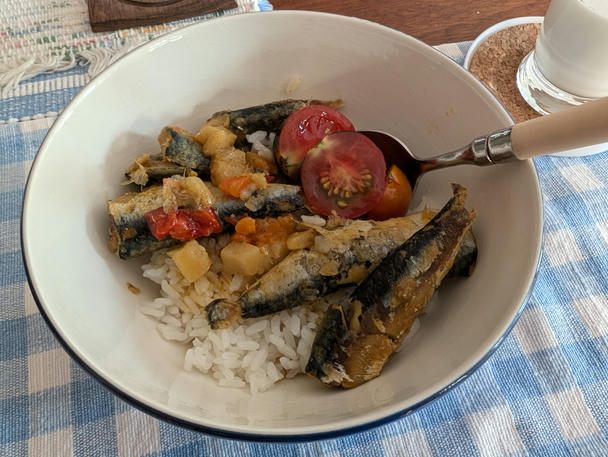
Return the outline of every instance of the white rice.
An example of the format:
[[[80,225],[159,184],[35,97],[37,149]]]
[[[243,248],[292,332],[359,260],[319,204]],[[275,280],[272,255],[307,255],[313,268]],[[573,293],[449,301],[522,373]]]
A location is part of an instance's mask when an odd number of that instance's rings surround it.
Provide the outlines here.
[[[309,215],[302,215],[301,218],[302,222],[309,225],[316,225],[322,227],[326,226],[326,220],[323,218],[317,215],[307,216]]]
[[[163,338],[184,343],[188,346],[184,359],[184,369],[188,371],[196,370],[210,375],[217,380],[220,386],[236,388],[248,387],[251,393],[265,391],[277,382],[304,372],[309,356],[322,310],[317,306],[301,306],[262,318],[239,320],[227,329],[213,330],[209,327],[203,309],[212,299],[221,298],[235,300],[253,279],[237,275],[217,274],[221,269],[220,249],[230,241],[228,235],[221,235],[217,240],[209,239],[201,241],[214,263],[211,271],[191,285],[185,280],[166,251],[159,251],[152,256],[150,263],[142,267],[144,276],[160,285],[160,297],[140,307],[142,313],[157,320],[158,330]]]
[[[253,133],[246,135],[246,138],[249,143],[251,143],[251,147],[252,151],[256,153],[263,158],[270,161],[274,161],[274,155],[272,149],[276,134],[273,132],[257,131]]]

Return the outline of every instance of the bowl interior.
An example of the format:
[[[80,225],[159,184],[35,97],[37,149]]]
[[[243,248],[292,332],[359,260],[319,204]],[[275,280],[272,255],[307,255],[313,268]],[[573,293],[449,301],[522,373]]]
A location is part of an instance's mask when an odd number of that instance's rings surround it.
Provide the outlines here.
[[[414,205],[423,200],[438,208],[449,198],[451,181],[469,188],[469,207],[478,209],[478,216],[474,226],[480,252],[477,270],[470,279],[449,281],[440,288],[438,307],[423,320],[422,328],[406,348],[393,356],[380,377],[354,390],[327,389],[302,376],[255,396],[239,389],[220,388],[206,375],[182,371],[183,346],[162,340],[152,320],[139,314],[135,307],[159,294],[156,286],[142,279],[139,268],[143,261],[121,261],[108,252],[105,202],[126,191],[120,186],[123,171],[139,153],[158,151],[156,138],[162,126],[171,123],[196,131],[212,112],[286,98],[285,88],[292,77],[303,77],[292,98],[344,98],[344,112],[360,130],[384,130],[404,140],[417,155],[430,156],[460,146],[480,134],[506,126],[511,122],[503,108],[476,79],[433,49],[396,31],[365,21],[317,13],[275,12],[220,18],[173,33],[143,47],[113,65],[79,94],[57,121],[38,154],[27,187],[23,218],[24,255],[34,293],[53,327],[79,359],[116,390],[155,412],[213,431],[261,436],[304,435],[331,433],[370,424],[419,405],[463,376],[494,346],[514,320],[534,279],[541,239],[542,216],[538,182],[530,161],[486,168],[458,167],[430,173],[422,179]],[[135,296],[126,289],[127,281],[143,290]]]

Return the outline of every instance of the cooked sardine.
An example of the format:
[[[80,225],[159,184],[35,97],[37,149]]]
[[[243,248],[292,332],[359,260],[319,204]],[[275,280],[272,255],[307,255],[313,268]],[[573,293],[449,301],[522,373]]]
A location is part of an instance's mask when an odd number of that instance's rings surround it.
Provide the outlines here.
[[[319,327],[317,333],[306,368],[306,373],[321,380],[337,378],[339,382],[345,375],[342,368],[341,363],[343,356],[340,350],[340,346],[346,339],[348,332],[348,327],[342,304],[332,304],[327,310]]]
[[[308,374],[327,384],[348,388],[357,386],[379,375],[388,358],[400,344],[401,339],[408,333],[415,318],[423,311],[425,306],[452,266],[463,240],[475,217],[475,211],[468,212],[464,207],[466,192],[463,187],[454,185],[454,195],[439,213],[426,225],[385,258],[369,276],[359,284],[345,305],[334,305],[326,316],[317,334],[306,370]]]
[[[207,305],[206,310],[209,323],[214,328],[224,328],[230,325],[240,317],[250,318],[263,316],[300,305],[312,302],[341,288],[356,285],[367,277],[382,260],[428,222],[435,213],[424,211],[404,217],[379,222],[360,220],[351,221],[344,227],[333,230],[320,230],[315,243],[315,249],[294,251],[267,272],[244,293],[236,304],[219,298]],[[458,262],[467,273],[472,267],[471,263],[465,268],[466,261],[475,263],[475,258],[467,252],[467,258]]]
[[[242,139],[244,135],[253,133],[257,131],[275,132],[279,131],[285,119],[294,112],[306,106],[313,105],[325,105],[334,108],[340,108],[343,104],[342,100],[331,100],[327,101],[317,100],[301,100],[288,99],[232,111],[221,111],[212,115],[208,122],[216,122],[225,116],[229,116],[229,129]]]
[[[163,206],[165,199],[162,185],[153,185],[141,192],[130,192],[114,200],[108,202],[108,212],[110,217],[109,242],[109,249],[123,259],[129,259],[167,247],[179,244],[180,241],[169,238],[160,241],[155,238],[149,230],[145,216],[148,212]],[[266,188],[255,191],[249,199],[245,201],[227,196],[210,183],[205,183],[215,197],[213,207],[221,223],[226,227],[228,221],[235,221],[245,216],[249,216],[257,218],[278,216],[302,209],[305,205],[299,186],[276,184],[269,184]]]
[[[247,216],[255,218],[275,217],[295,212],[305,207],[305,201],[300,186],[285,184],[268,184],[266,188],[258,189],[245,201],[228,196],[220,191],[217,187],[209,184],[209,188],[214,192],[215,198],[214,210],[222,222],[229,221]]]
[[[188,169],[203,172],[209,172],[210,159],[203,155],[201,146],[194,138],[193,134],[175,126],[167,126],[162,129],[158,139],[161,149],[162,156],[164,160],[178,164]]]
[[[145,154],[135,159],[134,163],[125,171],[126,180],[123,184],[135,184],[142,187],[153,184],[162,183],[162,179],[177,175],[186,176],[197,176],[197,173],[188,168],[164,159],[160,154],[156,155]]]
[[[473,230],[468,230],[463,240],[457,255],[451,268],[446,277],[468,277],[472,275],[477,262],[478,249]]]

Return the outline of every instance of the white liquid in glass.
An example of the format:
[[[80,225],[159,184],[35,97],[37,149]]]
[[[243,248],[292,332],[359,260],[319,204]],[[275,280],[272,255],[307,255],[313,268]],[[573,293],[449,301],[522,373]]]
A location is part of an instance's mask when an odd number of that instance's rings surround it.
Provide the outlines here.
[[[572,94],[593,98],[608,96],[608,0],[552,0],[544,20],[535,48],[535,60],[542,74],[556,86]]]

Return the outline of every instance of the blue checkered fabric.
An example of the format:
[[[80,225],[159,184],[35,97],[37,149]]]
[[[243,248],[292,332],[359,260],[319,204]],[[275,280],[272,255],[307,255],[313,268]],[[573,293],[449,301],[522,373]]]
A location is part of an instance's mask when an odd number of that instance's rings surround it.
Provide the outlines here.
[[[85,69],[78,68],[62,74],[45,75],[26,83],[32,86],[24,96],[0,100],[0,119],[7,120],[0,127],[0,456],[213,456],[414,456],[418,457],[589,456],[608,456],[608,153],[581,158],[535,158],[544,199],[545,217],[545,242],[537,281],[527,305],[516,326],[493,356],[468,379],[433,403],[401,419],[368,431],[326,441],[291,444],[263,444],[231,441],[189,431],[153,418],[122,402],[71,361],[50,332],[36,308],[26,284],[19,243],[19,218],[25,179],[38,147],[57,113],[86,83]],[[460,63],[470,42],[440,46],[441,50]]]

